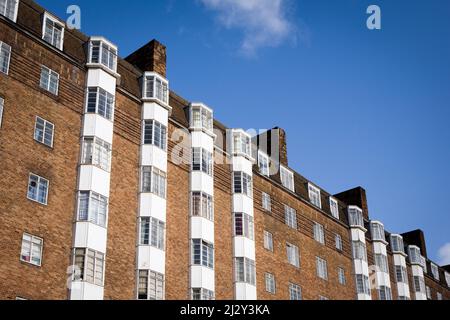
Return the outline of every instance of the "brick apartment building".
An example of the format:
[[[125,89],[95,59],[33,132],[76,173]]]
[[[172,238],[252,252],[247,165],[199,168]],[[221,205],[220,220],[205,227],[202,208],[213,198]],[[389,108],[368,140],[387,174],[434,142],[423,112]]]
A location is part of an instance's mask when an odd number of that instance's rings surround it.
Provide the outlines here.
[[[359,187],[333,196],[289,167],[285,132],[278,128],[253,136],[242,130],[229,129],[213,118],[213,110],[202,103],[189,102],[170,90],[166,74],[166,48],[154,40],[124,59],[118,58],[118,48],[104,37],[91,37],[67,28],[64,22],[30,0],[0,0],[0,299],[317,299],[450,300],[450,268],[439,266],[428,259],[424,236],[420,230],[401,235],[384,231],[383,223],[370,220],[365,191]]]

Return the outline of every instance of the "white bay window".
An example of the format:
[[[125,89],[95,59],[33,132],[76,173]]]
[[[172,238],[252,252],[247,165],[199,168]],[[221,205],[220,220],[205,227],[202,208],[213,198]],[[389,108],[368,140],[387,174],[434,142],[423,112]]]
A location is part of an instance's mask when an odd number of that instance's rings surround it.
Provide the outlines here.
[[[86,113],[94,113],[99,115],[109,120],[112,120],[114,109],[114,95],[99,87],[88,87],[87,102]]]
[[[143,166],[141,169],[141,193],[152,193],[162,198],[166,198],[166,173],[154,167],[150,166]]]
[[[90,249],[82,248],[74,248],[74,264],[73,281],[82,281],[101,286],[103,286],[104,276],[104,262],[105,256],[104,254]]]
[[[82,144],[82,158],[81,165],[92,165],[97,166],[106,171],[110,172],[111,160],[111,144],[110,144],[99,138],[95,137],[83,137]]]
[[[211,109],[200,103],[194,103],[190,105],[190,117],[189,115],[190,123],[190,128],[194,130],[204,130],[209,132],[213,132],[213,113]]]
[[[108,206],[108,199],[101,195],[91,191],[80,191],[78,197],[78,221],[88,221],[98,225],[104,227],[106,226]]]
[[[243,213],[234,213],[233,215],[234,229],[234,236],[240,236],[245,237],[251,240],[254,240],[254,218],[251,216],[247,214]]]
[[[116,47],[107,41],[103,38],[97,37],[91,37],[89,44],[89,63],[94,64],[100,64],[104,66],[115,73],[117,69],[117,47]]]
[[[203,192],[191,192],[191,216],[202,217],[211,221],[214,221],[214,212],[213,203],[214,205],[213,197]]]
[[[165,246],[165,224],[164,222],[152,217],[140,217],[140,245],[149,245],[158,249],[164,250]]]
[[[247,283],[251,285],[256,285],[256,276],[255,261],[252,260],[244,257],[236,257],[235,260],[235,280],[236,282]]]
[[[168,105],[169,93],[168,81],[158,74],[154,72],[145,72],[143,79],[143,98],[146,99],[157,100],[161,102],[165,105]]]

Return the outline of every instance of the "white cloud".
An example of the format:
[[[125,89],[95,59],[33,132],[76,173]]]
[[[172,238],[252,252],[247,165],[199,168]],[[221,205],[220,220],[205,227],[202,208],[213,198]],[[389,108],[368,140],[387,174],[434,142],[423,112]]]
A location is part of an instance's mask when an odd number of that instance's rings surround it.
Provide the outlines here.
[[[440,260],[439,263],[441,265],[450,265],[450,243],[447,243],[440,248],[438,252],[439,260]]]
[[[287,12],[287,0],[200,0],[207,8],[217,12],[217,18],[219,23],[229,29],[235,28],[243,30],[244,36],[241,45],[242,54],[250,55],[254,55],[259,48],[268,46],[275,47],[280,45],[290,39],[295,41],[296,35],[296,29],[293,23],[288,19]]]

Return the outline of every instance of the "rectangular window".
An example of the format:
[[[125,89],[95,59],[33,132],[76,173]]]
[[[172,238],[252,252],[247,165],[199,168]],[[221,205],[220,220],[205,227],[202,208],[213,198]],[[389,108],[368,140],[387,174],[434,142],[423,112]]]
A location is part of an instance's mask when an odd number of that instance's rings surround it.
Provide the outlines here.
[[[363,294],[370,295],[369,279],[367,276],[359,274],[357,274],[356,277],[356,281],[357,293],[359,294]]]
[[[439,269],[438,266],[433,263],[431,263],[431,271],[433,276],[435,280],[440,281]]]
[[[242,257],[239,257],[235,258],[235,281],[238,282],[247,283],[252,285],[256,285],[256,278],[255,263],[254,261],[247,258]]]
[[[265,281],[266,291],[272,294],[275,294],[276,290],[276,286],[275,279],[274,275],[270,273],[265,273]]]
[[[48,180],[34,174],[30,173],[29,177],[28,190],[27,196],[30,200],[38,202],[42,204],[47,205],[48,194],[49,182]]]
[[[90,63],[99,63],[103,65],[112,71],[116,72],[117,66],[117,49],[107,44],[106,42],[98,40],[89,42],[89,53]]]
[[[323,225],[322,225],[318,223],[314,223],[313,228],[314,239],[318,242],[322,244],[325,244],[325,233]]]
[[[445,276],[448,288],[449,286],[450,288],[450,273],[446,272],[445,271]]]
[[[237,155],[242,155],[246,156],[251,157],[251,143],[250,136],[243,132],[239,131],[235,132],[233,132],[233,153]]]
[[[203,288],[192,288],[191,291],[191,296],[192,300],[204,300],[206,301],[211,300],[215,300],[215,295],[213,291]]]
[[[382,300],[392,300],[392,296],[391,289],[389,287],[385,286],[380,286],[380,288],[378,290],[379,299]]]
[[[21,254],[20,259],[21,261],[29,263],[37,266],[41,266],[42,262],[43,239],[38,237],[33,236],[25,233],[22,238]]]
[[[63,48],[64,30],[64,24],[60,22],[55,18],[51,16],[46,12],[44,16],[43,25],[43,38],[44,40],[60,50],[64,49]]]
[[[317,207],[321,208],[321,200],[320,189],[317,188],[310,184],[308,186],[309,194],[309,198],[311,203]]]
[[[207,243],[206,241],[199,239],[192,239],[192,265],[201,265],[213,269],[214,267],[214,248],[213,244]]]
[[[143,144],[148,144],[156,146],[165,151],[167,150],[167,127],[155,120],[145,120],[143,125],[144,131],[143,135],[144,139]]]
[[[372,239],[378,241],[385,241],[385,238],[384,227],[381,223],[375,222],[371,222],[371,227]]]
[[[233,177],[234,193],[239,194],[243,194],[252,197],[253,190],[252,185],[252,177],[249,175],[243,172],[233,172]]]
[[[392,252],[397,253],[405,253],[403,241],[403,238],[399,235],[392,235],[390,236],[391,244],[390,242],[391,246]]]
[[[103,286],[104,270],[104,254],[90,249],[80,248],[74,248],[74,264],[75,268],[74,277],[74,281],[82,281],[90,283],[101,286]]]
[[[262,205],[263,209],[269,212],[271,212],[271,198],[269,194],[263,192],[262,195]]]
[[[151,99],[157,99],[164,103],[164,104],[168,104],[169,93],[168,84],[166,80],[159,76],[154,74],[144,76],[144,98]]]
[[[379,271],[387,273],[389,273],[388,265],[387,256],[386,256],[382,254],[375,254],[374,257],[376,266],[379,268]]]
[[[164,222],[152,217],[140,217],[140,245],[148,245],[156,248],[164,251],[165,245],[165,224]]]
[[[141,169],[141,193],[152,193],[162,198],[166,198],[166,173],[154,167],[148,166],[143,166]]]
[[[88,87],[87,101],[87,105],[86,112],[89,113],[94,113],[99,115],[109,120],[112,120],[114,107],[114,95],[99,87]]]
[[[18,1],[19,0],[0,0],[0,14],[13,21],[16,22],[17,17]]]
[[[4,99],[0,97],[0,129],[2,126],[3,113],[4,105]]]
[[[298,247],[289,243],[286,244],[287,254],[287,258],[289,263],[294,266],[298,268],[300,267],[300,262],[299,251]]]
[[[265,176],[269,176],[269,157],[265,154],[261,152],[258,152],[258,164],[260,173]]]
[[[426,286],[426,295],[428,300],[432,300],[432,296],[431,289],[429,286]]]
[[[53,145],[54,125],[50,122],[39,117],[36,117],[35,127],[34,134],[34,140],[45,145],[49,147],[53,147]]]
[[[138,282],[138,300],[164,300],[164,275],[159,273],[148,270],[138,270],[139,277]]]
[[[364,222],[362,210],[356,207],[350,207],[348,208],[349,222],[351,227],[359,227],[364,228]]]
[[[254,240],[254,218],[251,216],[247,214],[243,213],[235,213],[233,214],[234,218],[234,236],[240,236],[245,237],[251,240]]]
[[[295,191],[294,184],[294,176],[293,172],[282,166],[280,166],[280,176],[282,185],[293,192]]]
[[[408,248],[409,254],[408,256],[411,263],[414,264],[421,264],[421,255],[420,248],[419,248],[415,246],[409,246]]]
[[[319,257],[316,257],[316,264],[317,276],[322,279],[324,280],[328,280],[327,263],[327,261]]]
[[[82,146],[82,154],[81,165],[92,165],[97,166],[104,170],[108,172],[110,171],[112,150],[111,145],[105,141],[99,138],[95,137],[83,137]]]
[[[40,87],[45,90],[55,95],[58,95],[59,83],[59,74],[45,66],[42,66],[41,70]]]
[[[338,280],[341,285],[345,285],[346,283],[346,279],[345,270],[342,268],[338,268]]]
[[[333,217],[339,220],[339,210],[338,201],[336,199],[330,198],[330,210]]]
[[[293,229],[297,229],[297,219],[296,210],[286,205],[284,206],[285,210],[285,222],[289,227]]]
[[[438,301],[442,301],[443,299],[443,297],[441,293],[437,292],[437,299]]]
[[[396,281],[399,283],[408,283],[407,270],[405,267],[399,265],[395,265]]]
[[[88,221],[103,227],[107,226],[106,225],[108,206],[108,199],[101,195],[94,192],[86,191],[80,191],[78,195],[78,221]]]
[[[212,131],[213,129],[213,115],[211,111],[205,107],[201,105],[195,105],[191,107],[190,124],[191,128],[196,129],[200,129],[208,131]]]
[[[289,283],[289,292],[290,300],[302,300],[302,292],[301,287],[295,284],[291,283]]]
[[[192,148],[192,171],[201,171],[211,176],[212,176],[213,172],[213,154],[202,148]]]
[[[365,243],[364,243],[361,241],[353,241],[352,244],[353,259],[359,259],[367,262],[367,252]]]
[[[202,217],[211,221],[214,221],[214,210],[213,203],[214,205],[213,197],[203,192],[191,192],[191,215],[193,216]]]
[[[342,237],[340,235],[336,234],[335,237],[335,245],[337,250],[339,251],[343,251],[343,244]]]
[[[415,292],[424,293],[425,293],[425,285],[424,278],[419,276],[415,276],[413,277],[414,285]]]
[[[273,252],[273,237],[272,233],[268,232],[269,231],[264,231],[264,248],[269,251],[272,252]]]
[[[9,71],[10,60],[11,56],[11,47],[5,43],[0,41],[0,72],[5,74],[8,75]]]

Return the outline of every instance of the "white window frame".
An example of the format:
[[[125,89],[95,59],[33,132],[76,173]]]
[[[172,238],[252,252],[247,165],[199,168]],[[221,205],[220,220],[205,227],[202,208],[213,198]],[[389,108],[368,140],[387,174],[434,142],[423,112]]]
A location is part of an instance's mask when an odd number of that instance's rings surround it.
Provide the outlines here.
[[[38,116],[37,115],[35,119],[34,136],[34,140],[42,144],[51,148],[53,148],[54,137],[55,127],[53,123],[42,118]],[[38,121],[43,122],[43,126],[42,133],[42,138],[40,141],[36,135],[38,123]],[[50,130],[51,138],[50,144],[46,143],[46,139],[45,138],[47,134],[49,134],[48,130]]]
[[[233,155],[239,156],[243,156],[247,158],[252,159],[252,148],[251,137],[249,134],[242,130],[232,130],[232,147]]]
[[[268,193],[262,192],[262,207],[265,211],[270,212],[271,212],[271,197]]]
[[[199,147],[193,147],[192,150],[192,155],[191,170],[194,172],[202,172],[210,176],[213,176],[213,153],[203,148]]]
[[[139,246],[149,246],[164,251],[165,249],[165,232],[166,228],[165,226],[165,222],[160,220],[153,217],[139,217]],[[148,226],[148,230],[144,230],[144,226],[146,229]],[[146,239],[145,234],[147,234],[148,239]]]
[[[153,166],[141,166],[141,187],[140,189],[141,193],[151,193],[156,195],[166,200],[167,194],[167,173]],[[148,182],[150,183],[149,190],[144,188]],[[144,176],[144,174],[150,174],[150,180],[148,180],[148,176]]]
[[[339,284],[344,285],[346,285],[346,278],[345,269],[341,267],[338,267],[338,278]]]
[[[414,291],[417,292],[422,293],[426,293],[425,282],[424,278],[420,276],[413,276]]]
[[[296,267],[296,268],[300,268],[300,257],[299,248],[296,246],[290,243],[286,243],[286,247],[287,257],[288,263]]]
[[[378,267],[380,272],[389,273],[388,259],[386,255],[377,253],[375,253],[374,256],[375,265]]]
[[[137,271],[137,300],[164,300],[165,296],[165,275],[151,270],[144,270],[142,269]],[[146,299],[140,298],[140,286],[141,282],[139,281],[144,278],[145,289],[146,293],[145,292]]]
[[[255,261],[245,257],[235,257],[234,259],[235,275],[235,279],[234,279],[236,283],[247,283],[251,285],[256,285],[256,272]]]
[[[144,120],[142,124],[142,145],[152,145],[157,147],[164,151],[167,151],[167,126],[155,120]],[[146,136],[148,136],[151,135],[151,140],[147,140]],[[151,133],[146,131],[149,130],[151,125]]]
[[[296,284],[292,283],[289,283],[289,292],[290,300],[302,300],[302,290],[300,286]]]
[[[315,241],[323,245],[325,245],[325,231],[324,226],[319,223],[315,222],[314,221],[313,228],[313,232]]]
[[[118,48],[110,42],[105,39],[106,38],[100,37],[91,37],[89,41],[88,48],[88,58],[89,64],[101,65],[111,71],[115,73],[117,72]],[[93,54],[94,46],[97,46],[98,43],[98,61],[94,61]],[[104,55],[104,50],[106,50],[108,54]],[[107,61],[105,62],[103,57],[106,57]]]
[[[392,300],[392,292],[390,287],[386,286],[380,286],[377,291],[378,291],[378,295],[380,300],[384,300],[384,301],[388,300]]]
[[[401,265],[394,265],[394,270],[396,278],[396,282],[399,283],[408,283],[408,276],[406,267],[405,267]]]
[[[404,254],[405,253],[403,240],[402,236],[394,234],[392,234],[391,233],[390,238],[391,249],[393,253],[400,253]]]
[[[214,244],[208,242],[202,239],[191,239],[191,265],[202,266],[213,270],[215,265],[214,260]],[[199,255],[195,254],[196,246],[199,248]],[[198,255],[199,260],[196,259]],[[203,259],[206,257],[206,260]]]
[[[115,95],[98,86],[89,86],[86,91],[87,91],[86,96],[86,101],[85,112],[89,114],[95,114],[104,118],[110,121],[114,121],[115,105]],[[104,114],[100,113],[100,95],[104,95],[105,99]],[[92,101],[90,96],[95,92],[95,111],[90,110]],[[109,111],[109,117],[108,114],[108,109]]]
[[[339,214],[339,205],[337,200],[331,197],[330,198],[330,211],[333,217],[338,220],[340,219]]]
[[[5,5],[4,12],[0,12],[0,16],[1,15],[10,20],[14,22],[16,22],[17,21],[18,9],[19,0],[0,0],[5,2]],[[12,9],[13,9],[13,16],[7,16],[6,14],[8,11],[8,5],[12,6],[11,5],[12,2],[14,4],[14,8],[9,8]]]
[[[436,264],[432,263],[431,264],[431,272],[433,276],[434,279],[438,281],[440,281],[439,267]]]
[[[51,93],[56,96],[58,96],[59,88],[60,74],[55,71],[44,65],[41,66],[40,83],[40,88],[41,88]],[[51,83],[54,78],[56,78],[56,86],[55,91],[51,90]],[[47,77],[46,82],[47,82],[46,86],[44,82],[43,83],[44,78],[42,78],[46,75]],[[46,74],[43,73],[45,72]]]
[[[4,107],[4,100],[1,96],[0,99],[0,129],[2,126],[3,119]]]
[[[65,24],[49,13],[45,12],[43,17],[42,28],[42,39],[48,43],[58,49],[62,51],[63,50],[64,42]],[[57,46],[53,43],[46,40],[45,40],[46,24],[47,20],[49,20],[54,24],[58,24],[61,28],[61,37],[60,44],[61,45]],[[53,42],[53,38],[54,34],[52,34],[52,40]],[[54,31],[55,30],[51,31],[54,32]]]
[[[86,248],[73,248],[73,268],[78,268],[81,270],[74,269],[72,275],[73,273],[73,281],[79,281],[89,283],[100,286],[104,286],[105,274],[105,254],[101,252],[92,249]],[[88,258],[89,254],[93,254],[93,267],[92,271],[93,273],[92,277],[92,281],[88,280],[86,274],[88,267]],[[77,261],[77,257],[80,257],[81,255],[83,264],[82,268],[79,268]],[[98,275],[101,274],[101,281],[98,281]],[[99,265],[98,260],[102,261],[100,267]],[[83,253],[82,255],[77,253],[78,251]]]
[[[286,188],[293,192],[295,192],[294,173],[290,170],[285,167],[280,165],[280,177],[282,185]]]
[[[108,218],[109,202],[108,198],[95,192],[91,191],[78,191],[77,212],[77,221],[86,222],[90,222],[101,227],[106,228]],[[81,217],[81,194],[87,195],[87,212],[85,213],[86,217]],[[103,207],[104,211],[102,213],[101,208]]]
[[[321,199],[321,190],[313,185],[309,183],[308,186],[308,195],[311,203],[315,206],[321,209],[322,208]]]
[[[266,292],[270,293],[271,294],[276,294],[276,285],[275,276],[271,273],[266,272],[265,275],[265,286]]]
[[[83,136],[82,139],[82,146],[81,165],[92,165],[98,167],[107,172],[110,172],[111,168],[112,148],[111,144],[97,137],[93,136]]]
[[[42,255],[43,251],[44,242],[43,238],[38,237],[25,232],[22,236],[20,259],[20,261],[21,261],[25,263],[40,267],[42,266],[43,254]],[[24,242],[27,242],[29,246],[29,249],[27,253],[29,254],[29,261],[25,260],[23,255],[24,249]],[[34,262],[33,259],[34,258],[36,253],[34,249],[36,245],[37,246],[38,246],[39,251],[38,255],[39,263]],[[40,242],[40,245],[39,245],[35,242]],[[25,239],[26,237],[30,239]]]
[[[362,241],[352,241],[352,249],[353,259],[358,260],[362,260],[366,262],[368,261],[367,258],[367,249],[366,244]]]
[[[424,287],[426,288],[426,295],[428,300],[432,300],[432,296],[431,289],[429,286]]]
[[[336,250],[339,250],[337,251],[342,252],[343,250],[343,243],[342,236],[338,234],[335,234],[335,246]]]
[[[438,301],[442,301],[443,300],[443,296],[442,293],[438,292],[437,293],[437,299]]]
[[[316,257],[316,273],[319,278],[323,280],[328,280],[328,274],[327,265],[327,261],[324,259],[320,257]]]
[[[28,185],[27,192],[27,198],[32,201],[43,205],[47,205],[48,203],[48,196],[50,185],[50,181],[40,176],[33,173],[29,173]],[[46,187],[45,200],[46,201],[42,202],[36,199],[34,199],[29,196],[29,192],[31,179],[33,177],[37,178],[37,184],[36,189],[37,187],[37,193],[39,190],[39,188],[41,181],[45,181],[47,185]]]
[[[241,212],[236,212],[234,213],[233,214],[233,223],[234,237],[243,237],[247,238],[251,240],[254,240],[254,217],[245,213]],[[238,234],[238,223],[240,223],[241,234]]]
[[[215,292],[204,288],[191,288],[191,299],[194,301],[210,301],[215,300]]]
[[[349,206],[348,209],[348,213],[349,223],[351,228],[356,227],[361,228],[365,230],[364,225],[364,219],[362,210],[358,207],[354,206]]]
[[[191,103],[189,110],[189,121],[190,129],[195,130],[202,130],[209,133],[213,133],[213,124],[214,120],[213,115],[213,110],[201,103]]]
[[[272,252],[274,252],[273,239],[273,234],[268,231],[264,230],[264,248],[269,251]]]
[[[421,257],[421,252],[419,247],[415,246],[409,246],[408,249],[408,254],[410,262],[410,263],[415,264],[422,264]]]
[[[165,106],[169,106],[169,81],[157,73],[155,72],[145,72],[142,79],[142,95],[143,99],[147,99],[149,100],[161,102]]]
[[[450,288],[450,273],[446,272],[445,271],[445,276],[448,288],[449,286]]]
[[[298,230],[297,214],[296,210],[286,205],[284,205],[285,213],[285,224],[291,228],[297,230]]]
[[[361,274],[356,274],[355,277],[356,280],[355,281],[356,289],[358,294],[365,294],[370,296],[370,292],[369,277],[365,275]]]
[[[261,174],[268,177],[270,176],[270,161],[268,155],[261,151],[258,151],[258,166],[260,174]]]
[[[214,222],[214,197],[204,192],[198,191],[192,191],[191,194],[191,208],[190,212],[192,217],[201,217],[209,220]]]
[[[376,221],[372,221],[370,224],[371,230],[372,240],[386,242],[384,226],[381,222]]]
[[[0,73],[7,75],[9,74],[10,62],[11,60],[12,50],[11,46],[1,41],[0,42],[0,58],[2,54],[3,54],[7,55],[6,64],[6,69],[5,71],[1,69],[0,68]],[[2,67],[1,64],[0,67]]]
[[[247,196],[251,198],[253,197],[253,181],[252,176],[242,171],[235,171],[232,173],[233,177],[232,181],[233,183],[233,193],[236,194],[242,194]]]

